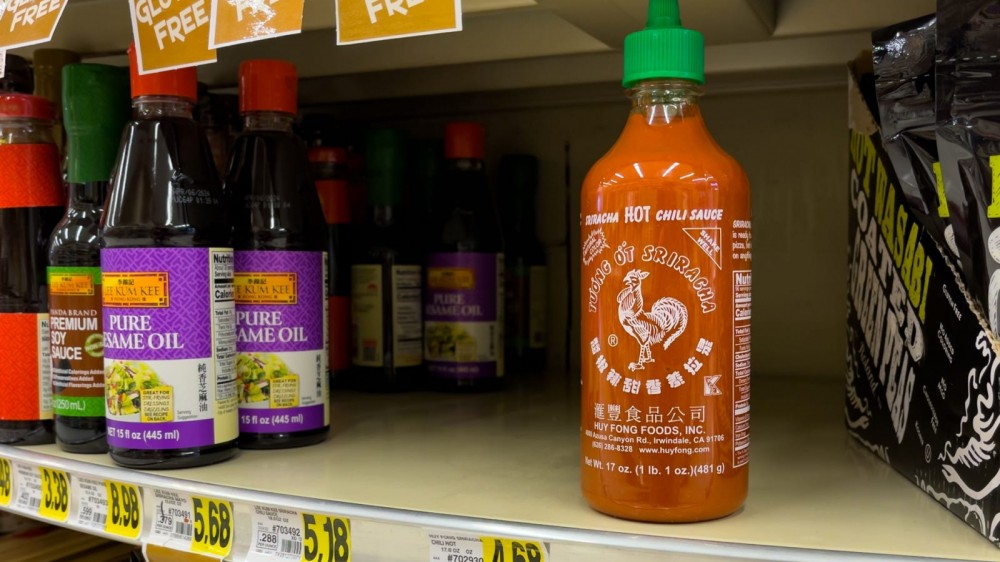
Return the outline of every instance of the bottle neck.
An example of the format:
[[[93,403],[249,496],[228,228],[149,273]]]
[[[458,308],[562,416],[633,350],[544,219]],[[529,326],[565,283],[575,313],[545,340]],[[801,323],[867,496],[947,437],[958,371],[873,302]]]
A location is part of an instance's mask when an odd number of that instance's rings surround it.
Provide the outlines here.
[[[177,118],[193,119],[193,111],[194,103],[190,100],[183,98],[171,96],[144,96],[133,99],[133,117],[140,120],[146,120],[172,117]]]
[[[244,124],[244,131],[271,131],[293,133],[294,115],[282,112],[264,111],[254,111],[243,114]]]
[[[698,124],[702,123],[699,101],[702,91],[702,87],[693,81],[676,79],[644,80],[634,85],[630,91],[632,103],[631,115],[640,115],[643,121],[649,126],[666,125],[674,125],[687,123]]]
[[[69,206],[74,209],[83,210],[103,207],[109,181],[93,181],[82,183],[68,183]]]

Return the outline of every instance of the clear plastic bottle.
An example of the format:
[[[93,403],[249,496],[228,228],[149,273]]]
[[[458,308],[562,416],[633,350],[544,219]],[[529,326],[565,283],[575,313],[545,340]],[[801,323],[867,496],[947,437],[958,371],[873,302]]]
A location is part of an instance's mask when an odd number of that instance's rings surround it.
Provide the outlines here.
[[[129,117],[129,86],[127,70],[99,64],[70,64],[63,69],[63,84],[64,123],[68,139],[67,149],[69,200],[66,214],[52,234],[49,244],[49,281],[54,423],[57,442],[63,450],[80,453],[107,453],[103,369],[103,330],[101,320],[100,220],[123,128]]]
[[[235,369],[235,309],[233,282],[232,226],[209,146],[192,113],[197,94],[196,71],[191,68],[139,75],[134,47],[130,49],[133,119],[126,127],[102,221],[103,312],[108,441],[111,458],[126,467],[159,469],[199,466],[231,458],[237,451],[238,426]]]
[[[618,517],[653,522],[691,522],[722,517],[738,510],[747,496],[749,449],[750,306],[750,195],[747,178],[739,164],[718,146],[705,127],[698,101],[704,76],[703,41],[699,33],[681,27],[676,0],[651,0],[647,28],[626,38],[624,86],[631,90],[632,110],[618,141],[589,171],[581,191],[582,325],[582,491],[593,508]]]
[[[225,185],[234,222],[234,243],[236,262],[237,368],[240,420],[240,447],[252,449],[271,449],[304,446],[324,441],[330,429],[328,358],[326,231],[321,203],[310,174],[305,144],[291,130],[297,109],[297,77],[294,65],[282,60],[250,60],[240,65],[240,110],[244,118],[244,132],[236,141]]]
[[[63,213],[63,195],[58,152],[53,140],[54,107],[48,100],[24,94],[0,94],[0,226],[0,333],[4,333],[4,343],[1,351],[4,374],[4,389],[0,396],[0,443],[18,445],[52,443],[54,438],[52,416],[49,347],[48,291],[45,272],[47,239]]]

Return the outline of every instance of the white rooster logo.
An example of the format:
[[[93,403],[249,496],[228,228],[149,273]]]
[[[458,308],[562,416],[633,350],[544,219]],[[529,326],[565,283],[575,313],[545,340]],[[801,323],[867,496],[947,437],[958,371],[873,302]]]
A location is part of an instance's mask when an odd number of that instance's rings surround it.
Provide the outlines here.
[[[667,297],[661,298],[654,303],[648,312],[644,310],[644,301],[641,288],[641,281],[649,276],[648,272],[635,269],[628,272],[624,278],[624,287],[617,296],[619,320],[626,332],[638,341],[640,348],[638,361],[629,364],[629,371],[643,370],[645,364],[654,362],[651,353],[651,345],[662,343],[663,349],[667,349],[686,329],[688,318],[688,311],[680,301]]]

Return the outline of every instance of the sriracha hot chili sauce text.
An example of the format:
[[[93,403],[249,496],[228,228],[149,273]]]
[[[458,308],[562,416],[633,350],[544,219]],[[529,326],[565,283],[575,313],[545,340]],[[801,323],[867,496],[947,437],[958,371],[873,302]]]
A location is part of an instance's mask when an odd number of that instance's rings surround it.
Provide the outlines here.
[[[626,39],[624,86],[631,88],[632,110],[622,134],[613,147],[589,172],[582,189],[582,490],[593,508],[618,517],[653,522],[689,522],[721,517],[736,511],[745,500],[748,485],[750,324],[750,203],[748,183],[742,168],[717,146],[704,125],[698,103],[703,74],[703,40],[699,32],[681,28],[676,1],[651,1],[647,28]]]

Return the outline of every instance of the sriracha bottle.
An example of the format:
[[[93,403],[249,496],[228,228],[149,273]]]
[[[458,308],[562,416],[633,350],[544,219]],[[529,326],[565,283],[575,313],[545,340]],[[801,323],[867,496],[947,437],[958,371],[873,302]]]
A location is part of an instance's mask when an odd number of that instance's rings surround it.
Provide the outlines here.
[[[676,0],[651,0],[647,28],[626,38],[624,86],[631,90],[632,108],[623,132],[610,151],[593,166],[583,184],[581,205],[582,409],[582,490],[593,508],[618,517],[651,522],[686,522],[718,518],[736,511],[745,500],[748,485],[750,338],[750,202],[747,178],[739,165],[717,145],[705,127],[698,101],[704,76],[702,34],[681,27]]]

